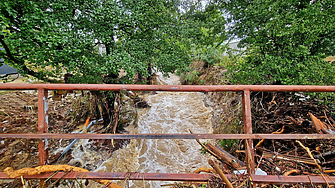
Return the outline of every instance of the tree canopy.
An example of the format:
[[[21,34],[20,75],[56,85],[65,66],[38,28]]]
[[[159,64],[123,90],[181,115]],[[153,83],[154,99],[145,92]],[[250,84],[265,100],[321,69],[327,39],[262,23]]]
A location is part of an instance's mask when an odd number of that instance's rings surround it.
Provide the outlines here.
[[[38,1],[16,0],[4,0],[0,6],[1,27],[0,38],[1,45],[5,50],[0,52],[0,58],[4,58],[5,62],[17,68],[23,73],[31,75],[43,80],[51,80],[59,77],[64,73],[74,73],[74,81],[81,83],[96,83],[101,81],[103,75],[110,75],[115,79],[122,69],[126,74],[126,78],[132,78],[137,72],[149,77],[151,67],[156,67],[158,71],[166,72],[173,72],[177,69],[181,69],[188,65],[190,56],[191,44],[209,44],[222,39],[222,24],[219,28],[216,23],[224,21],[213,7],[189,11],[180,11],[179,6],[182,1],[150,0],[79,0],[75,1],[61,0],[46,0]],[[99,53],[97,48],[102,45],[107,49],[105,54]],[[212,35],[212,41],[207,41],[204,37]],[[186,16],[186,12],[191,16]]]
[[[228,21],[231,27],[229,29],[231,35],[240,39],[240,44],[249,48],[244,62],[239,65],[235,71],[239,71],[235,74],[235,80],[239,80],[243,83],[247,83],[270,84],[274,83],[281,84],[331,84],[335,82],[334,73],[334,65],[324,62],[322,59],[330,55],[334,55],[335,39],[335,2],[332,0],[319,1],[307,0],[273,1],[257,0],[253,1],[245,0],[238,0],[234,1],[220,1],[228,16]]]

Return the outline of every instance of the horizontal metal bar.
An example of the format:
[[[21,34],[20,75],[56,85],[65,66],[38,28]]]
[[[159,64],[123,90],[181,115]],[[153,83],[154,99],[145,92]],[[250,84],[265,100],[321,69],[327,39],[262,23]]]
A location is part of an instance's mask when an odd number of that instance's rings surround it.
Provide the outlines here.
[[[335,134],[80,134],[76,133],[68,134],[46,133],[35,134],[23,133],[3,133],[5,134],[0,134],[0,138],[14,138],[37,139],[335,139]]]
[[[333,176],[325,176],[324,178],[321,176],[284,176],[264,175],[253,175],[255,174],[251,175],[252,179],[253,182],[257,183],[276,184],[312,184],[310,183],[317,184],[327,184],[325,180],[326,179],[329,185],[330,184],[335,184],[335,177]]]
[[[99,179],[110,180],[140,180],[169,181],[207,181],[213,175],[207,174],[201,174],[167,173],[147,173],[127,172],[125,173],[121,172],[71,172],[64,174],[64,172],[60,172],[53,176],[54,173],[48,173],[36,175],[26,175],[22,177],[25,179],[47,179],[52,176],[52,180],[53,179],[60,179],[58,178],[67,179],[88,179],[95,180]],[[0,179],[11,179],[4,173],[0,173]],[[229,179],[233,176],[227,175]],[[20,177],[15,178],[19,179]]]
[[[118,91],[122,90],[143,91],[159,91],[190,92],[194,91],[207,92],[232,91],[241,91],[245,90],[256,91],[262,91],[295,92],[335,92],[335,86],[325,86],[303,85],[296,86],[290,85],[134,85],[112,84],[0,84],[0,90],[35,90],[39,89],[54,90],[101,90]]]
[[[58,178],[67,179],[83,179],[96,180],[100,179],[109,180],[139,180],[168,181],[198,181],[203,182],[210,180],[208,179],[214,175],[207,174],[166,173],[153,173],[121,172],[70,172],[65,174],[64,172],[60,172],[53,176],[51,176],[55,173],[47,173],[36,175],[26,175],[22,177],[25,179],[46,179],[50,177],[53,179],[60,179]],[[326,184],[326,182],[322,176],[286,176],[264,175],[251,175],[253,182],[260,184],[309,184]],[[335,176],[325,176],[325,178],[328,182],[328,184],[335,184]],[[0,179],[11,179],[4,173],[0,173]],[[227,178],[232,178],[232,174],[226,174]],[[19,179],[20,177],[15,178]]]

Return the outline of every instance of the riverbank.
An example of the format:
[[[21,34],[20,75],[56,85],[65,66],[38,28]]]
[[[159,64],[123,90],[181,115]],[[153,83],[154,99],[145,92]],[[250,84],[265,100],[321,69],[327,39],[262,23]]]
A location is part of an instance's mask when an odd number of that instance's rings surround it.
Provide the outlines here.
[[[313,121],[319,121],[331,130],[322,131],[323,134],[334,134],[335,123],[333,120],[335,116],[334,100],[333,96],[323,94],[315,96],[315,94],[298,92],[252,92],[251,96],[253,133],[294,134],[315,134],[320,132]],[[294,172],[298,175],[316,175],[320,173],[320,169],[315,168],[315,164],[308,164],[310,157],[301,145],[310,149],[321,168],[325,175],[335,175],[333,170],[335,167],[334,158],[335,142],[332,140],[300,140],[300,143],[295,140],[265,140],[264,142],[260,140],[254,140],[256,165],[269,175],[283,175]],[[215,133],[243,133],[242,124],[242,117],[241,94],[232,92],[219,93],[207,93],[206,104],[214,109],[214,113],[212,123]],[[182,82],[185,84],[220,85],[229,84],[229,79],[230,75],[224,73],[228,70],[218,64],[205,69],[202,61],[194,61],[190,71],[184,74]],[[221,147],[242,161],[244,161],[245,156],[244,149],[244,142],[237,140],[217,140],[217,145]],[[227,173],[232,173],[232,168],[224,164]],[[328,57],[327,61],[331,62],[333,57]],[[312,114],[319,120],[312,119]],[[274,187],[272,184],[265,187]],[[301,185],[296,185],[296,187],[304,187]]]

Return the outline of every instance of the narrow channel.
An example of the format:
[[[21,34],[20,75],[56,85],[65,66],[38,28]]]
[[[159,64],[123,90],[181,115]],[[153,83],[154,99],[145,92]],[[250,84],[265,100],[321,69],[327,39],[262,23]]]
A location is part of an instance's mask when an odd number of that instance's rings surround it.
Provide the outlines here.
[[[86,147],[76,147],[72,154],[75,158],[72,162],[78,160],[86,166],[94,164],[97,168],[95,171],[102,172],[134,172],[157,173],[191,173],[199,167],[208,167],[208,155],[202,154],[200,145],[194,140],[180,139],[176,140],[145,140],[140,139],[132,141],[125,147],[114,152],[111,158],[106,154],[92,153],[85,152]],[[157,93],[143,96],[151,107],[143,109],[138,109],[138,121],[137,125],[127,127],[128,133],[141,134],[161,134],[184,133],[188,134],[190,129],[195,133],[212,133],[211,119],[212,115],[212,109],[205,107],[204,102],[205,94],[198,92],[155,92]],[[147,181],[125,181],[115,182],[121,186],[135,188],[144,187],[149,188],[155,188],[165,184],[170,184],[175,182]],[[158,74],[156,84],[179,85],[179,77],[172,75],[168,78]],[[88,187],[101,187],[90,181]],[[84,144],[88,140],[82,140],[83,144],[89,147],[88,143]],[[203,143],[207,140],[201,140]]]
[[[99,171],[124,172],[169,173],[192,173],[196,168],[208,166],[208,156],[201,154],[201,148],[195,140],[132,140],[130,144],[124,148],[117,151],[113,154],[114,157],[103,163]],[[203,93],[195,92],[157,92],[156,94],[146,96],[145,99],[151,107],[138,111],[139,118],[137,127],[127,127],[130,133],[144,134],[146,133],[155,134],[189,133],[188,129],[192,129],[195,133],[212,133],[211,118],[213,109],[205,107],[203,100],[205,96]],[[123,186],[128,186],[132,188],[141,187],[149,187],[154,188],[172,182],[148,181],[140,181],[118,182]],[[177,85],[179,84],[179,77],[172,75],[168,79],[159,74],[156,81],[160,84]]]

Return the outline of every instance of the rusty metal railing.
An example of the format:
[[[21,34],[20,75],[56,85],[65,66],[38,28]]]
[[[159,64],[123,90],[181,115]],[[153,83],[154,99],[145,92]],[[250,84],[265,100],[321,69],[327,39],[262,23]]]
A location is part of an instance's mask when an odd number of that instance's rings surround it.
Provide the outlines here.
[[[265,176],[255,175],[254,172],[255,167],[254,154],[253,139],[335,139],[334,134],[254,134],[252,132],[252,125],[250,99],[250,91],[278,92],[335,92],[335,86],[294,86],[272,85],[225,85],[211,86],[177,85],[173,86],[167,85],[125,85],[85,84],[0,84],[0,90],[38,90],[38,134],[19,133],[15,134],[10,133],[0,134],[0,138],[12,138],[39,139],[39,165],[45,165],[48,157],[45,139],[142,139],[245,139],[246,155],[248,163],[248,170],[254,183],[289,184],[297,184],[295,183],[309,184],[313,181],[313,184],[335,184],[335,176],[330,176],[323,177],[319,176],[275,176],[269,175]],[[218,92],[239,91],[243,92],[242,98],[243,106],[243,112],[244,134],[52,134],[48,133],[47,108],[48,100],[48,90],[84,90],[107,91],[158,91],[181,92]],[[88,172],[83,176],[78,172],[71,172],[66,174],[62,173],[55,174],[52,178],[75,179],[80,177],[84,179],[129,180],[157,180],[180,181],[207,181],[211,176],[207,174],[184,174],[162,173],[143,173],[101,172]],[[24,176],[25,179],[45,179],[50,178],[51,173],[38,175]],[[6,174],[0,172],[0,179],[10,179]],[[227,177],[232,177],[228,174]]]

